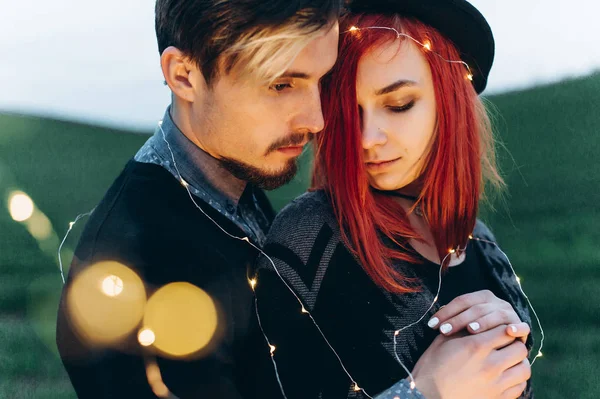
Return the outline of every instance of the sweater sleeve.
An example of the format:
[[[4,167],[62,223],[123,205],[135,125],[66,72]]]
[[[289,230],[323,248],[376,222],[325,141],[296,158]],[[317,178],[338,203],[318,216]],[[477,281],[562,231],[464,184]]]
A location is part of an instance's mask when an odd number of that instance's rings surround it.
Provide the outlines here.
[[[503,282],[503,289],[507,295],[507,298],[522,321],[527,323],[534,332],[534,327],[528,305],[528,300],[514,274],[514,270],[507,254],[504,253],[498,244],[493,233],[482,221],[478,220],[475,227],[473,234],[475,238],[484,240],[482,244],[486,250],[487,257],[495,265],[492,271],[498,276],[499,281]],[[534,399],[534,394],[532,384],[532,380],[530,379],[525,390],[519,399]],[[535,344],[533,335],[532,333],[527,337],[526,344],[530,360]]]
[[[390,388],[376,396],[374,399],[425,399],[422,393],[416,388],[410,388],[410,382],[406,379],[401,380]]]

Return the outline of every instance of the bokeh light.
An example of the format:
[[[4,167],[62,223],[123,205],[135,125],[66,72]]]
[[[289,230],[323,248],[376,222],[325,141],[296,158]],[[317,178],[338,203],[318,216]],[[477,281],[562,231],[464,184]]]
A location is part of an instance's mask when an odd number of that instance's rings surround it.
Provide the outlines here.
[[[155,341],[156,337],[154,332],[150,329],[149,328],[145,328],[140,331],[138,335],[138,340],[142,346],[148,346],[152,345]]]
[[[80,336],[93,344],[104,345],[115,343],[129,334],[138,326],[144,314],[144,307],[146,303],[146,293],[144,285],[138,275],[128,267],[117,262],[105,261],[90,266],[79,274],[73,282],[68,293],[67,303],[71,318]]]
[[[31,216],[26,220],[26,224],[29,232],[35,239],[39,241],[43,241],[50,238],[53,232],[53,228],[51,223],[47,216],[39,210],[35,209]]]
[[[152,330],[157,335],[154,344],[155,348],[173,357],[180,357],[190,355],[202,349],[210,343],[216,332],[218,322],[216,305],[209,295],[199,288],[191,284],[183,282],[177,282],[164,286],[151,296],[147,303],[143,326]]]
[[[166,385],[164,384],[161,373],[156,361],[153,360],[146,363],[146,373],[149,384],[155,395],[160,398],[167,398],[170,396],[170,392]]]
[[[105,295],[112,297],[118,296],[123,290],[123,280],[117,276],[111,275],[105,278],[102,283],[102,290]]]
[[[13,191],[9,196],[9,211],[14,221],[21,222],[25,221],[31,217],[34,211],[35,207],[33,202],[29,196],[23,192],[19,191]]]

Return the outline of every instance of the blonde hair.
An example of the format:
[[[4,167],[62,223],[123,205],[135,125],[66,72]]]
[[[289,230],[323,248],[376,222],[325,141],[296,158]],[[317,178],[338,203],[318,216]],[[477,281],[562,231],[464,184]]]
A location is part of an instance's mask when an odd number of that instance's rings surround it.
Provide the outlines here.
[[[309,26],[299,23],[292,23],[282,26],[257,29],[241,36],[239,40],[223,54],[223,59],[225,70],[235,72],[238,78],[253,80],[267,84],[272,82],[287,71],[298,55],[310,42],[326,33],[333,27],[332,23],[319,27]]]

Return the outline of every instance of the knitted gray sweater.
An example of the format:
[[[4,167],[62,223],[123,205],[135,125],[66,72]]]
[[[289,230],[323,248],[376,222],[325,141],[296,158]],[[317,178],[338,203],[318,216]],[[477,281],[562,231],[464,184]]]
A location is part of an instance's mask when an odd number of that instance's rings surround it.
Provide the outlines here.
[[[271,260],[263,256],[258,261],[256,292],[258,312],[263,330],[274,350],[272,358],[286,398],[316,399],[357,398],[377,397],[381,399],[422,397],[416,388],[411,390],[399,359],[410,371],[438,333],[425,326],[428,318],[440,308],[437,302],[421,322],[404,331],[394,340],[395,331],[420,319],[432,303],[436,293],[437,283],[425,285],[423,291],[415,294],[395,295],[382,289],[374,283],[342,241],[339,228],[326,195],[321,190],[304,194],[285,207],[273,222],[265,249]],[[531,323],[526,300],[520,290],[507,258],[495,243],[494,237],[484,224],[478,221],[470,245],[491,283],[489,288],[499,297],[511,303],[522,320]],[[404,272],[418,277],[414,265],[400,262],[396,265]],[[533,398],[531,383],[521,398]],[[264,372],[273,372],[273,364],[267,364]],[[531,350],[533,343],[531,334],[526,346]]]

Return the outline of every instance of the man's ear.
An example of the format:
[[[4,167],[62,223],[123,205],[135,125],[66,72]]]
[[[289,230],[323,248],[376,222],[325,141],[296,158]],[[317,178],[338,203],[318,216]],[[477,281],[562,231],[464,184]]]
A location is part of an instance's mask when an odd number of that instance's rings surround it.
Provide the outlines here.
[[[174,95],[182,100],[189,102],[194,102],[200,91],[207,87],[204,76],[194,62],[192,61],[176,47],[170,46],[164,50],[161,56],[161,67],[165,81]]]

